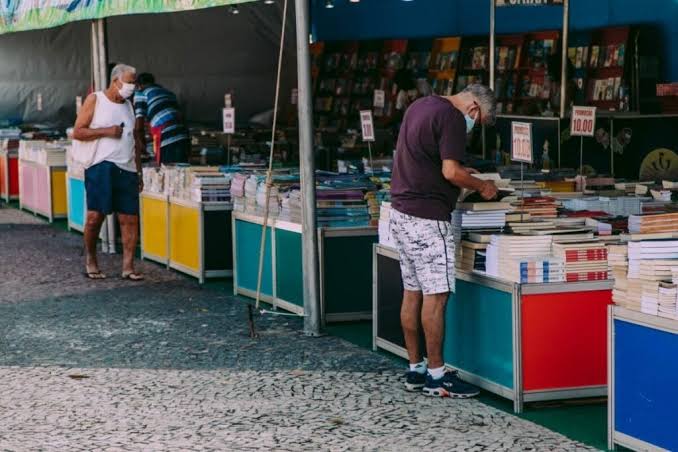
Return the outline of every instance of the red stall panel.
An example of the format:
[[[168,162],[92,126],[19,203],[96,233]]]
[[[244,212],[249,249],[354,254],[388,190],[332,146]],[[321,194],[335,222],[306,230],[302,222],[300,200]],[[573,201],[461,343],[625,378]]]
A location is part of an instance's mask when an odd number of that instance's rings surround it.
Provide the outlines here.
[[[522,341],[523,385],[525,391],[607,385],[607,307],[611,302],[611,290],[531,295],[523,295],[522,300]]]
[[[9,160],[9,191],[10,197],[19,197],[19,180],[18,161],[18,157],[11,157]]]

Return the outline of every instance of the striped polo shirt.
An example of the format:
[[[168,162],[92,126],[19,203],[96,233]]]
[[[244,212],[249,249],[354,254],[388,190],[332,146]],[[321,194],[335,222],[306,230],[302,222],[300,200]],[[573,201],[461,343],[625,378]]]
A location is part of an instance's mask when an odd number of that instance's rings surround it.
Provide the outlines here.
[[[180,141],[189,139],[189,134],[187,129],[181,120],[176,97],[172,92],[158,85],[151,85],[142,90],[135,91],[134,102],[135,114],[137,118],[143,118],[149,121],[151,127],[160,127],[162,131],[161,134],[161,148]]]

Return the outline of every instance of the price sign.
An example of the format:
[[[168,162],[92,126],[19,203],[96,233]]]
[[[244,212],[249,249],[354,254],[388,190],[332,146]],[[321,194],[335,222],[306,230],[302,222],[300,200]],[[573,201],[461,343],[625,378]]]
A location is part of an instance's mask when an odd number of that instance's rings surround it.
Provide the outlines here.
[[[526,163],[530,164],[533,163],[532,146],[532,124],[520,122],[512,122],[512,143],[511,158],[513,161]]]
[[[373,121],[372,112],[369,110],[360,111],[360,116],[363,141],[370,142],[375,142],[375,137]]]
[[[585,136],[592,137],[594,136],[596,115],[596,107],[589,107],[573,106],[570,129],[571,136]]]
[[[82,96],[76,96],[76,114],[79,114],[82,107],[83,101]]]
[[[294,89],[292,89],[291,96],[291,104],[293,105],[297,105],[298,103],[298,89],[296,88]]]
[[[235,108],[223,108],[223,132],[227,134],[235,134]]]
[[[376,108],[384,108],[385,104],[385,91],[383,90],[375,90],[374,93],[373,106]]]
[[[224,103],[225,108],[232,108],[233,104],[232,99],[232,95],[230,94],[225,94]]]

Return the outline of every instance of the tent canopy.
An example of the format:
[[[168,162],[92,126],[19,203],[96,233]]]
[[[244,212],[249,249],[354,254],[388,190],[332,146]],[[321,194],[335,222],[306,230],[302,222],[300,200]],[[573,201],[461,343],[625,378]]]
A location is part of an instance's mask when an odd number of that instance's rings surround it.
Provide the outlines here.
[[[99,19],[114,16],[138,14],[186,11],[250,2],[255,0],[137,0],[133,1],[111,0],[1,0],[0,5],[0,34],[22,31],[50,28],[81,20]]]

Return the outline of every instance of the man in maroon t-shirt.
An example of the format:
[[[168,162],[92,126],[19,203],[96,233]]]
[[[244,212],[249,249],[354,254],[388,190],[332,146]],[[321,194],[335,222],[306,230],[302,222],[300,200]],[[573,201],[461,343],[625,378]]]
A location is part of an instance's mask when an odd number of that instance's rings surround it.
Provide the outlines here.
[[[401,320],[411,367],[407,375],[406,390],[423,391],[425,395],[445,397],[471,397],[478,394],[477,388],[460,380],[454,372],[445,372],[442,350],[445,324],[444,317],[447,300],[455,285],[455,244],[450,220],[461,188],[477,190],[484,199],[493,199],[498,191],[493,182],[481,180],[471,175],[475,170],[463,166],[467,136],[476,124],[493,124],[496,112],[496,97],[489,88],[475,84],[456,95],[447,97],[430,96],[417,100],[407,110],[400,131],[395,158],[391,186],[392,205],[391,230],[399,254],[404,291],[401,313]],[[420,322],[424,331],[428,361],[428,370],[419,350]]]

